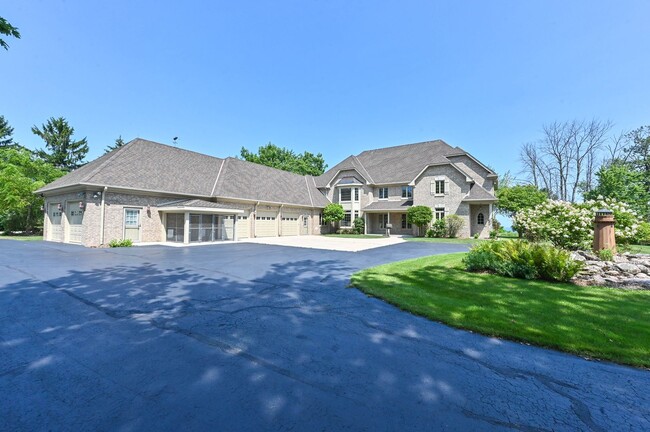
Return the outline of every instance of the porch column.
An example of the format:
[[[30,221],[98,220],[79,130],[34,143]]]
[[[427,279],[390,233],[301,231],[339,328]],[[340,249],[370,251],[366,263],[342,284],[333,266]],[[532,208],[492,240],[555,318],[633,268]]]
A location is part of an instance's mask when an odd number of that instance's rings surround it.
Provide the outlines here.
[[[184,236],[183,243],[185,244],[189,244],[190,240],[190,213],[185,211],[184,216]]]
[[[368,230],[368,220],[367,213],[364,212],[364,235],[367,234]]]
[[[233,216],[233,241],[237,241],[237,225],[238,215],[236,214],[234,215]]]

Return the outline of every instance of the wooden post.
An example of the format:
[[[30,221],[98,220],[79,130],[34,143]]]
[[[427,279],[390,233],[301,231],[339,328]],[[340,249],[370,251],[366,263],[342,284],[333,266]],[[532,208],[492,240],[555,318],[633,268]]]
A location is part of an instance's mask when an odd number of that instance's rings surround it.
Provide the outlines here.
[[[593,251],[597,253],[601,250],[608,249],[615,253],[616,249],[615,231],[614,227],[615,221],[612,211],[607,209],[596,210],[594,224],[594,232]]]

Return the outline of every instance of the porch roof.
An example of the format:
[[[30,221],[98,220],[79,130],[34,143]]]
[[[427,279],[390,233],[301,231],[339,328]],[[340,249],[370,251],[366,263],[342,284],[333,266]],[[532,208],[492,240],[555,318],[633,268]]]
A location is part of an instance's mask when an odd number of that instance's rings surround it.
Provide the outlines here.
[[[226,204],[198,199],[185,199],[162,204],[158,206],[159,210],[163,212],[180,211],[192,211],[206,213],[229,214],[237,214],[244,213],[244,210],[233,208]]]
[[[496,202],[497,198],[491,193],[478,184],[474,184],[471,188],[469,193],[463,198],[463,202],[490,203]]]
[[[405,212],[413,205],[413,201],[411,200],[390,201],[388,200],[385,201],[381,200],[372,203],[362,209],[365,212],[395,211],[401,211]]]

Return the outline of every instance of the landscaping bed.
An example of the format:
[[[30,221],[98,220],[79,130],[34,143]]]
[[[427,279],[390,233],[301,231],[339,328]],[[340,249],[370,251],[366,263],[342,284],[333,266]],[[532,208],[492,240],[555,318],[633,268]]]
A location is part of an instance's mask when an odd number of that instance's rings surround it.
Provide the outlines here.
[[[595,286],[579,286],[571,284],[509,278],[486,273],[472,273],[466,271],[462,261],[466,253],[446,255],[440,255],[393,263],[365,270],[352,275],[351,285],[372,296],[380,298],[405,310],[455,327],[472,330],[485,334],[556,349],[591,358],[597,358],[642,367],[650,367],[650,291],[621,290]]]

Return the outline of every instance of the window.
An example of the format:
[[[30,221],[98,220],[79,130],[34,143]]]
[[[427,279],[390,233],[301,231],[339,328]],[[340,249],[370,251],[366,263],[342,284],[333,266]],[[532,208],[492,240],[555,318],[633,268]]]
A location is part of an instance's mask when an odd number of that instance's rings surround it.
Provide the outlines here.
[[[402,214],[401,217],[401,225],[402,229],[412,229],[412,224],[408,221],[407,214]]]
[[[324,222],[323,217],[323,213],[319,213],[319,225],[323,226],[328,225]]]
[[[351,226],[352,216],[351,211],[346,211],[343,219],[341,222],[341,226],[345,227],[349,227]]]
[[[436,207],[434,212],[435,214],[435,220],[439,220],[444,218],[445,216],[445,208],[443,207]]]
[[[303,216],[303,227],[307,228],[308,226],[308,218],[307,216]]]
[[[388,194],[388,188],[386,187],[382,188],[379,188],[379,199],[388,199],[389,195]]]
[[[357,202],[359,201],[359,188],[354,188],[354,201]]]
[[[351,188],[341,188],[340,191],[340,202],[350,202],[351,200]]]
[[[441,195],[445,194],[445,181],[443,180],[435,180],[435,188],[434,193],[437,195]]]
[[[402,186],[402,198],[412,198],[413,188],[412,186]]]
[[[133,227],[137,228],[139,225],[139,210],[126,209],[125,212],[125,226],[130,228]]]
[[[379,225],[380,229],[385,229],[387,224],[388,224],[389,219],[388,214],[380,214],[379,217]]]
[[[477,217],[477,223],[480,225],[484,225],[485,223],[484,215],[483,213],[479,213]]]

